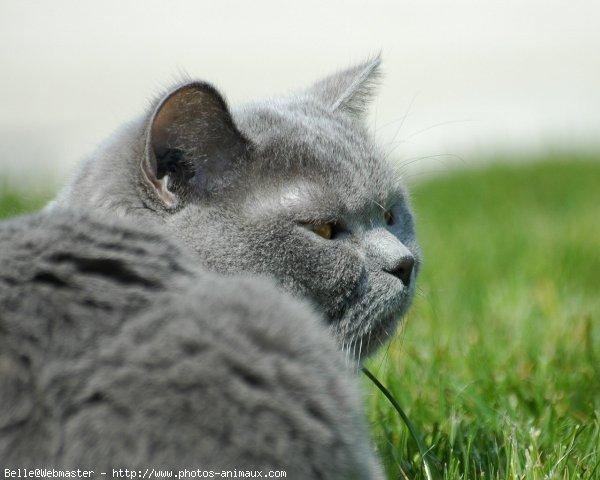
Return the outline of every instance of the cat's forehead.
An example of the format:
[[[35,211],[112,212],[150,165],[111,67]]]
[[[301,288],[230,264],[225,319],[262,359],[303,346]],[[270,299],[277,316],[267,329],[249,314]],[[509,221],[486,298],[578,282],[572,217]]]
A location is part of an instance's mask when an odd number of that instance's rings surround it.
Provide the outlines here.
[[[253,161],[256,169],[274,179],[279,184],[285,184],[287,179],[303,179],[339,198],[343,197],[348,207],[354,209],[366,203],[387,203],[391,197],[402,195],[402,186],[392,166],[388,164],[379,150],[373,143],[367,130],[361,123],[340,115],[332,114],[315,103],[289,100],[245,106],[234,113],[237,124],[254,145]]]

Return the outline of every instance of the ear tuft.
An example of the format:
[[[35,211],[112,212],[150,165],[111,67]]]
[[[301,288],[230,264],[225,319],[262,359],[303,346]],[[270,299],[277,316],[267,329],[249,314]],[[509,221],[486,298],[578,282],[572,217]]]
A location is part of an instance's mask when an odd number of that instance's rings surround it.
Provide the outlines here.
[[[375,89],[381,76],[380,66],[381,62],[380,54],[376,57],[353,67],[340,71],[321,80],[311,87],[309,91],[311,95],[315,97],[333,111],[340,111],[359,118],[364,116]]]

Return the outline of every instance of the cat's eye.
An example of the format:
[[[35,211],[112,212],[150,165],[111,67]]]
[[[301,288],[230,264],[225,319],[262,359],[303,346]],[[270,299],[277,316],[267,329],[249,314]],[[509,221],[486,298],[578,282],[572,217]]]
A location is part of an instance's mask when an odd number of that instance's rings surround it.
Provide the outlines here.
[[[339,235],[344,233],[347,231],[343,223],[333,220],[335,221],[324,221],[320,222],[310,221],[300,222],[300,225],[323,238],[329,240],[336,239]]]
[[[387,225],[393,225],[395,221],[393,213],[389,210],[386,210],[384,213],[384,219]]]
[[[334,234],[334,224],[330,222],[324,223],[313,225],[312,228],[313,232],[322,237],[326,239],[331,239]]]

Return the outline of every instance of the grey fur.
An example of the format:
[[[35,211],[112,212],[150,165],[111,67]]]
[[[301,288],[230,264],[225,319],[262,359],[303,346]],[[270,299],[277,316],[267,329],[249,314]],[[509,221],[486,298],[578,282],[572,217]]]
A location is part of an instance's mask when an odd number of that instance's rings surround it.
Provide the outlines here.
[[[113,468],[231,469],[286,470],[291,478],[381,478],[366,441],[367,432],[360,415],[359,397],[333,343],[310,307],[280,292],[266,280],[224,277],[200,270],[188,250],[158,233],[79,214],[58,212],[51,215],[36,215],[4,223],[0,228],[0,385],[0,455],[4,468],[32,467],[87,468],[111,472]]]
[[[149,131],[153,120],[164,99],[156,103],[149,114],[128,125],[84,163],[72,182],[60,195],[53,207],[88,208],[141,219],[149,224],[160,224],[173,236],[181,239],[198,253],[200,261],[211,270],[223,273],[249,272],[269,276],[294,296],[310,299],[327,316],[331,331],[341,347],[358,360],[372,352],[393,333],[399,318],[406,312],[414,294],[414,282],[419,264],[419,254],[409,202],[399,177],[372,140],[362,116],[372,83],[379,75],[379,58],[330,76],[297,95],[242,106],[232,111],[234,123],[251,147],[244,157],[232,163],[230,170],[222,174],[230,183],[208,196],[193,189],[177,191],[177,206],[166,207],[141,172],[140,164],[149,160]],[[300,223],[342,218],[349,232],[337,240],[326,241],[311,233]],[[205,122],[204,118],[200,123],[178,126],[180,148],[192,150],[190,163],[208,165],[212,160],[193,148]],[[408,257],[415,258],[416,265],[409,288],[385,271]],[[383,209],[392,209],[396,222],[388,227],[383,220]]]
[[[381,472],[373,458],[361,416],[358,395],[339,350],[358,363],[387,339],[412,300],[419,259],[410,207],[399,178],[372,141],[364,122],[364,110],[380,65],[377,59],[330,76],[298,94],[229,110],[218,91],[201,81],[180,85],[155,102],[148,113],[125,126],[93,154],[43,215],[6,224],[1,231],[3,274],[1,323],[3,403],[12,407],[1,417],[0,454],[14,462],[47,460],[57,465],[133,463],[142,466],[151,461],[176,468],[185,464],[285,468],[297,478],[381,478]],[[309,225],[331,221],[344,227],[329,241],[315,234]],[[390,273],[412,258],[416,262],[409,283]],[[385,224],[384,211],[393,211],[394,225]]]

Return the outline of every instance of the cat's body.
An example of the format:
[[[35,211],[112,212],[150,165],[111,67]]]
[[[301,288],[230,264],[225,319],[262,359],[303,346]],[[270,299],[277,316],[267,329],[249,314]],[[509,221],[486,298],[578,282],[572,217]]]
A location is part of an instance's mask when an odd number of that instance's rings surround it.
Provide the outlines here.
[[[4,468],[32,467],[83,468],[112,472],[112,468],[140,468],[158,466],[172,469],[261,470],[283,470],[295,478],[377,478],[378,472],[360,413],[358,396],[331,339],[311,308],[282,293],[266,280],[218,276],[199,269],[191,252],[155,231],[148,231],[80,214],[65,212],[25,217],[0,226],[0,414],[0,456]]]
[[[371,140],[362,118],[370,87],[378,67],[378,59],[329,77],[297,95],[243,107],[231,112],[218,92],[208,84],[195,81],[176,88],[156,103],[148,114],[124,127],[91,157],[45,213],[49,228],[63,229],[71,221],[60,212],[65,209],[83,210],[136,225],[137,232],[156,231],[186,247],[173,253],[158,249],[127,260],[126,276],[146,265],[180,265],[162,281],[165,293],[151,294],[144,309],[128,312],[136,300],[118,285],[106,298],[119,299],[98,325],[102,332],[89,336],[99,350],[115,353],[150,331],[150,347],[136,346],[130,356],[118,356],[121,368],[142,364],[147,369],[156,400],[147,400],[143,382],[124,390],[102,355],[85,354],[86,376],[98,378],[105,391],[97,395],[92,388],[70,391],[66,397],[80,400],[96,412],[89,418],[101,426],[111,396],[119,397],[121,405],[149,402],[149,407],[133,419],[104,426],[106,433],[87,443],[83,416],[71,439],[73,454],[61,445],[56,457],[72,463],[87,445],[98,461],[109,461],[110,437],[126,438],[127,425],[143,430],[151,439],[132,448],[136,452],[162,452],[164,463],[212,458],[235,467],[235,462],[286,465],[301,478],[379,478],[362,423],[354,385],[349,381],[342,357],[358,362],[388,338],[411,302],[419,259],[412,217],[402,185]],[[178,342],[179,330],[192,332],[199,343],[220,351],[219,361],[204,363],[201,347],[196,366],[184,344],[167,359],[178,381],[192,383],[191,387],[170,391],[166,373],[152,371],[152,349],[160,349],[161,342]],[[35,273],[37,259],[23,260],[31,272],[27,282],[61,293],[61,269],[78,262],[59,254],[60,262],[44,273]],[[48,323],[94,292],[93,282],[56,304]],[[32,317],[27,303],[17,303],[11,325]],[[107,300],[93,299],[79,325],[83,332],[97,303],[108,308]],[[10,434],[0,448],[26,459],[28,448],[14,450]],[[120,233],[107,243],[139,248]],[[247,274],[270,278],[284,293]],[[4,240],[10,248],[21,234],[13,230]],[[177,443],[177,425],[184,429],[189,440]],[[32,297],[55,301],[42,290],[33,290]],[[89,247],[74,240],[71,247],[77,253]],[[272,377],[280,365],[292,376]],[[252,393],[252,408],[237,401]],[[28,432],[17,425],[8,429],[17,435]],[[13,359],[8,371],[25,368]],[[101,248],[94,252],[102,258],[113,258]],[[126,460],[127,440],[117,457]],[[161,433],[154,437],[154,411]],[[256,366],[248,376],[239,366]],[[217,402],[224,402],[223,410],[211,410]],[[104,340],[102,331],[117,328]],[[24,220],[22,232],[33,227]],[[228,348],[230,334],[237,340]],[[14,284],[7,291],[20,292]],[[203,424],[211,427],[198,434]]]

